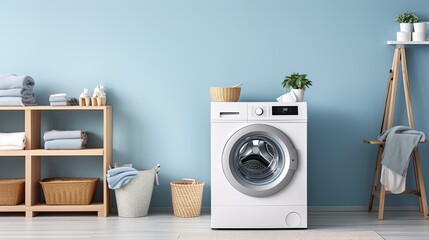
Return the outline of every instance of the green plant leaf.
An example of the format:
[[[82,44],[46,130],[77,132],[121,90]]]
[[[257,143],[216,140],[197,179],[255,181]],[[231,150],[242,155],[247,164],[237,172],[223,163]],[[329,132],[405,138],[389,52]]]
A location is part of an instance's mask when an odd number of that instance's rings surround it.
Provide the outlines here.
[[[285,88],[290,89],[288,88],[299,89],[305,89],[312,85],[312,81],[311,81],[307,78],[307,74],[300,74],[295,72],[290,75],[285,77],[285,78],[282,83],[282,86]]]

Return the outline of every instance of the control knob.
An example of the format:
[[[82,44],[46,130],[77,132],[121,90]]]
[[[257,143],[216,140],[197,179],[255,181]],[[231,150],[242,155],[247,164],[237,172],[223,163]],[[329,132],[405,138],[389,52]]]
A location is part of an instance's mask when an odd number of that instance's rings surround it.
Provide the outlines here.
[[[257,116],[261,116],[263,113],[264,112],[262,108],[260,107],[259,107],[255,109],[255,113]]]

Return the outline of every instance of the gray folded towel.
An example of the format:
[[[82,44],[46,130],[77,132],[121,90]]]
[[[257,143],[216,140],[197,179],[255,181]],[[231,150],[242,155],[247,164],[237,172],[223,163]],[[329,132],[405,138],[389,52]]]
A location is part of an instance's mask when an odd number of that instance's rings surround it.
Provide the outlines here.
[[[71,97],[73,98],[66,97],[65,93],[63,96],[56,94],[55,95],[51,95],[49,99],[51,107],[52,106],[74,106],[79,105],[79,102],[77,98]]]
[[[50,102],[50,106],[71,106],[72,104],[73,103],[64,101],[59,101],[57,102]]]
[[[85,148],[85,144],[83,139],[55,139],[57,140],[53,140],[45,141],[45,149],[50,150],[54,150],[69,149],[73,150],[74,149],[83,149]]]
[[[0,89],[9,89],[20,88],[30,90],[34,89],[33,88],[35,83],[33,79],[29,76],[24,75],[18,76],[14,74],[4,74],[0,75]]]
[[[67,102],[69,98],[64,94],[65,95],[61,95],[55,94],[54,95],[50,95],[49,100],[51,102]]]
[[[20,97],[0,97],[0,106],[25,106],[25,105],[22,98]]]
[[[57,130],[52,130],[44,133],[43,139],[46,141],[58,139],[84,139],[86,144],[87,136],[87,135],[85,131],[81,130],[67,130],[63,131]]]
[[[30,98],[34,98],[34,92],[31,90],[19,88],[15,88],[13,89],[0,89],[0,97],[17,97]]]

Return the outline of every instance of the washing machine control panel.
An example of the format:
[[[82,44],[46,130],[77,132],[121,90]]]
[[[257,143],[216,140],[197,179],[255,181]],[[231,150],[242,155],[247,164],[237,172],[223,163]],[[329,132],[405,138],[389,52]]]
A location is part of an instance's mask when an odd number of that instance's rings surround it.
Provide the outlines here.
[[[301,120],[305,121],[307,118],[306,107],[306,103],[302,102],[284,103],[277,102],[273,103],[257,102],[249,102],[247,108],[247,117],[249,121],[264,121],[268,120],[281,121],[296,121]]]

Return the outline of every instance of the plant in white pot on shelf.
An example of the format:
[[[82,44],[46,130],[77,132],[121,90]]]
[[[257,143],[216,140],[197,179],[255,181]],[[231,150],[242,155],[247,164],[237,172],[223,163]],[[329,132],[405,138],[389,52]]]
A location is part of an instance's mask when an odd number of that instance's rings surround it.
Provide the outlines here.
[[[427,39],[427,23],[425,22],[419,21],[415,23],[413,23],[414,28],[414,32],[412,34],[412,40],[415,41],[426,41]]]
[[[419,17],[413,12],[406,12],[402,14],[397,16],[395,19],[396,22],[400,24],[400,32],[407,32],[411,33],[413,30],[413,23],[419,22]]]
[[[298,102],[302,102],[304,97],[304,92],[307,87],[308,89],[310,85],[311,87],[313,82],[308,79],[306,74],[302,74],[296,73],[294,71],[294,73],[288,76],[286,76],[282,83],[282,86],[287,89],[291,89],[291,90],[295,95]]]

